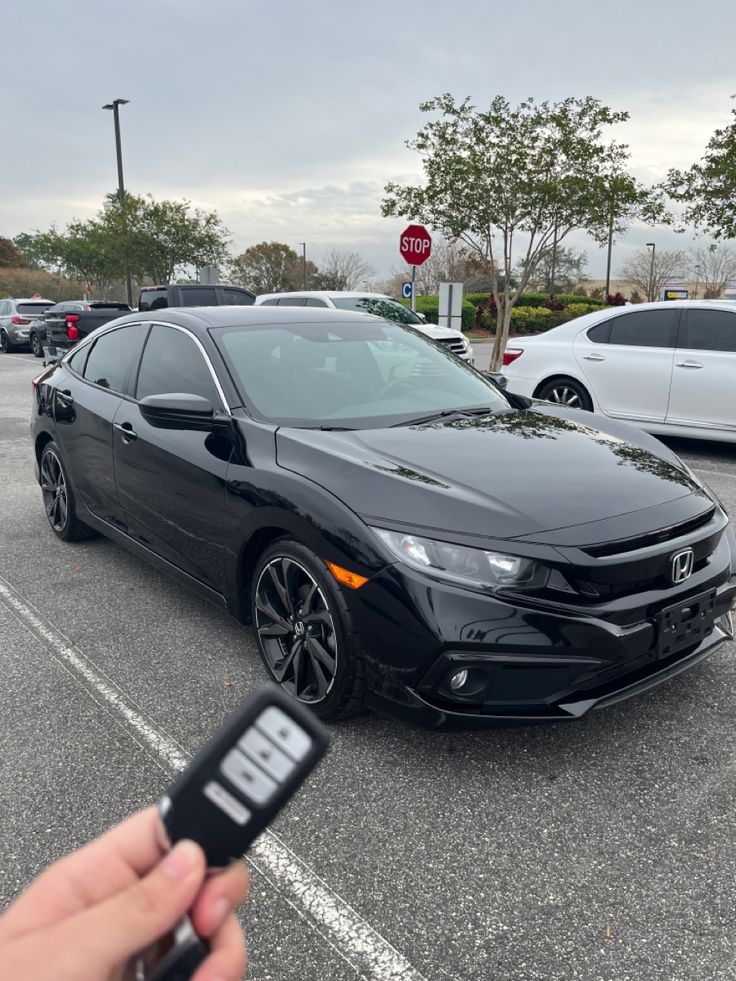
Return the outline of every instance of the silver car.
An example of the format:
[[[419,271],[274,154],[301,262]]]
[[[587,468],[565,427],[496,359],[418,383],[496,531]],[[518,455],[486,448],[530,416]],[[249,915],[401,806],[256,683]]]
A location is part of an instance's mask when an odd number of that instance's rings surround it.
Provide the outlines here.
[[[45,312],[54,305],[55,301],[42,298],[39,294],[27,299],[0,299],[0,342],[3,352],[8,353],[19,347],[30,347],[30,334],[32,326],[39,322],[43,323],[43,317]]]

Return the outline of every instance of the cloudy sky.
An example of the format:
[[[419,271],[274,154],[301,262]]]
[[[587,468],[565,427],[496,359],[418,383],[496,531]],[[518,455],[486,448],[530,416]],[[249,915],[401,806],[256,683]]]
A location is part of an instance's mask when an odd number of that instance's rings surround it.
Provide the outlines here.
[[[380,201],[386,181],[413,182],[420,176],[416,155],[403,145],[421,125],[418,103],[446,91],[484,106],[497,93],[515,101],[532,94],[540,100],[592,95],[632,116],[614,135],[632,147],[632,170],[646,182],[662,178],[670,166],[686,166],[699,158],[712,131],[729,120],[736,83],[736,4],[731,0],[712,0],[700,6],[680,0],[555,0],[520,0],[505,4],[476,0],[351,3],[347,0],[208,0],[2,0],[3,51],[0,78],[0,236],[92,215],[116,182],[112,116],[99,108],[114,97],[131,100],[121,111],[126,186],[133,192],[188,199],[200,207],[217,209],[231,232],[236,251],[268,238],[306,246],[315,262],[332,245],[361,251],[381,278],[401,267],[397,239],[404,222],[380,218]],[[614,273],[628,250],[655,238],[659,247],[687,248],[690,240],[662,229],[634,229],[617,245]],[[589,275],[604,275],[604,257],[582,235],[572,243],[589,251]]]

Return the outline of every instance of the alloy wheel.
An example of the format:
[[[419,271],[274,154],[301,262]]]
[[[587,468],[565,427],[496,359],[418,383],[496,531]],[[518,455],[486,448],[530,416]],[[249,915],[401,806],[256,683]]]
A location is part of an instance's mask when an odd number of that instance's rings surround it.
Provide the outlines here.
[[[562,385],[553,387],[548,396],[548,400],[555,403],[577,408],[581,407],[581,399],[579,393],[574,389],[566,385]]]
[[[32,338],[32,348],[33,354],[37,357],[43,357],[43,349],[40,338],[37,334],[34,334]]]
[[[62,531],[67,521],[68,506],[67,487],[60,461],[54,452],[49,450],[44,455],[41,467],[41,485],[44,503],[48,518],[54,530],[58,532]]]
[[[9,353],[9,342],[6,333],[3,331],[0,340],[0,345],[4,353]]]
[[[313,703],[322,701],[333,687],[337,670],[337,640],[334,622],[323,592],[309,571],[293,559],[284,556],[272,559],[262,570],[255,589],[255,626],[267,664],[273,676],[289,693],[304,702]]]

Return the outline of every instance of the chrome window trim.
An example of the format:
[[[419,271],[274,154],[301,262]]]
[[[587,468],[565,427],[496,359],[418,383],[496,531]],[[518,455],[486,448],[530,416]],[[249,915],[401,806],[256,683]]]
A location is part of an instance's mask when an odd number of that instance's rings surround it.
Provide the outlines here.
[[[156,325],[176,329],[183,333],[192,339],[202,355],[213,380],[216,389],[221,400],[223,410],[229,415],[232,415],[223,390],[213,366],[210,358],[200,340],[188,329],[180,325],[169,322],[164,322],[153,320],[147,322],[154,326]],[[145,353],[145,345],[140,357]]]

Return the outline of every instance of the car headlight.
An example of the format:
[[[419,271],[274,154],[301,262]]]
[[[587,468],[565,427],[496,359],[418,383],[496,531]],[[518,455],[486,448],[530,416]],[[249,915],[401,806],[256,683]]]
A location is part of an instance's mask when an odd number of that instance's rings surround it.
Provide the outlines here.
[[[532,559],[429,539],[414,535],[377,528],[372,529],[397,559],[413,568],[442,579],[483,588],[539,589],[545,585],[549,576],[549,570]]]

